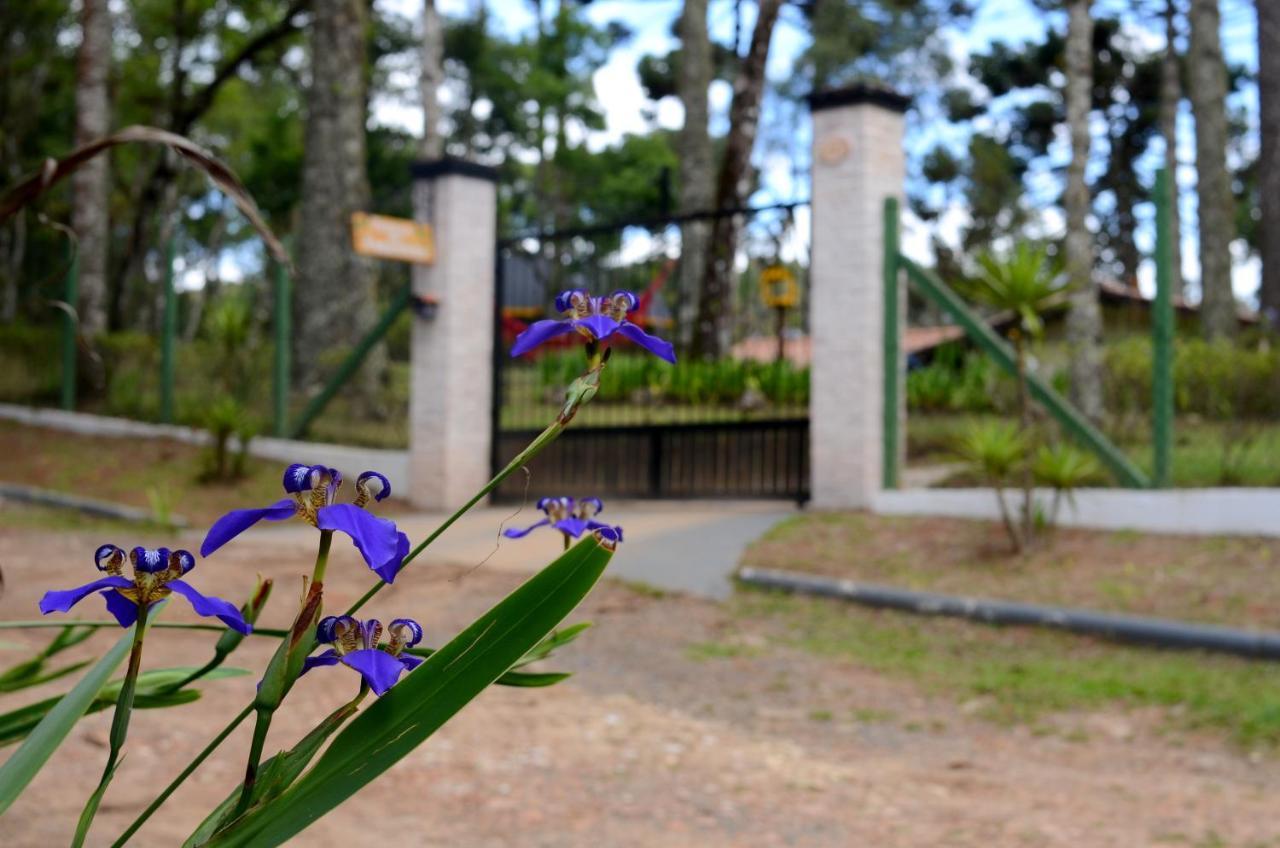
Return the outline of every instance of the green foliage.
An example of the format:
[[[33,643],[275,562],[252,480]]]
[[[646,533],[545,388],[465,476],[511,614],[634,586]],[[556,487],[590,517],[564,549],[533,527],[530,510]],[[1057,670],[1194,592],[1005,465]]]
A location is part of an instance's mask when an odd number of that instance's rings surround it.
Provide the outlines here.
[[[1224,420],[1280,417],[1280,346],[1272,337],[1262,336],[1233,342],[1223,339],[1210,342],[1197,337],[1179,336],[1174,341],[1174,364],[1175,408],[1179,414],[1192,414],[1215,420]],[[1119,414],[1146,415],[1150,410],[1152,371],[1152,352],[1150,340],[1144,337],[1132,337],[1110,343],[1104,347],[1104,392],[1108,408]]]
[[[183,705],[200,699],[200,690],[186,688],[175,688],[176,684],[183,682],[198,669],[190,667],[171,668],[147,670],[140,674],[137,681],[137,691],[133,705],[134,709],[159,709]],[[32,731],[62,700],[61,695],[39,701],[0,715],[0,747],[13,744],[27,737]],[[123,681],[118,679],[104,686],[86,710],[85,715],[115,707]],[[223,668],[209,671],[201,675],[203,679],[213,680],[248,675],[247,669]]]
[[[809,397],[809,368],[798,368],[789,362],[763,363],[747,360],[725,360],[713,361],[681,360],[672,367],[650,355],[613,355],[602,377],[595,403],[648,402],[696,405],[753,405],[753,399],[776,406],[797,406],[807,404]],[[582,369],[582,355],[577,350],[544,354],[536,361],[541,391],[559,393],[578,376]]]
[[[906,392],[908,409],[913,412],[933,413],[940,412],[984,412],[1000,409],[1006,410],[1012,408],[1013,385],[1010,379],[993,365],[989,357],[978,351],[965,352],[957,345],[944,345],[938,349],[932,362],[928,365],[910,370],[906,376]]]
[[[91,628],[79,629],[71,624],[59,631],[50,644],[32,657],[19,663],[0,674],[0,693],[6,693],[34,686],[57,679],[73,672],[86,665],[88,661],[75,663],[50,671],[46,671],[46,661],[92,636],[95,631]]]
[[[983,252],[978,258],[979,272],[968,281],[965,293],[974,300],[996,310],[1013,312],[1018,319],[1022,330],[1034,338],[1042,334],[1043,328],[1042,314],[1066,289],[1065,281],[1045,247],[1021,240],[1008,256],[1000,256],[990,251]]]
[[[1066,443],[1059,443],[1054,445],[1043,445],[1036,451],[1032,461],[1032,474],[1038,484],[1050,488],[1069,497],[1073,490],[1090,483],[1098,482],[1102,477],[1102,470],[1093,455]]]
[[[1028,451],[1027,439],[1014,422],[1000,420],[971,424],[957,444],[956,452],[964,460],[984,479],[997,486],[1006,485],[1025,462]]]
[[[344,728],[307,773],[275,799],[250,811],[206,844],[213,846],[251,845],[270,846],[284,843],[369,783],[422,743],[445,722],[545,638],[597,583],[612,554],[590,537],[571,548],[459,634]]]
[[[129,629],[115,645],[96,662],[70,692],[59,700],[29,733],[21,746],[0,768],[0,813],[7,809],[26,787],[70,732],[78,720],[90,709],[111,674],[129,652],[134,633]]]

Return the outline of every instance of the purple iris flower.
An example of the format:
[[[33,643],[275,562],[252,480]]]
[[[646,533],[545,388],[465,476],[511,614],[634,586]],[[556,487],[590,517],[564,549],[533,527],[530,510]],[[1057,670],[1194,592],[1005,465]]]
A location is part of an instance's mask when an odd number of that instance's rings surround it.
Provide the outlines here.
[[[199,615],[218,618],[231,628],[243,634],[251,633],[253,627],[245,620],[237,606],[223,599],[205,596],[181,578],[195,567],[195,556],[184,550],[134,548],[127,553],[115,545],[107,544],[99,547],[95,553],[95,565],[107,576],[70,590],[47,592],[38,604],[42,613],[65,612],[92,593],[101,592],[108,610],[124,628],[130,627],[150,605],[175,593],[184,596]],[[123,576],[123,565],[127,555],[134,573],[132,579]]]
[[[356,496],[351,504],[334,503],[343,478],[337,470],[321,465],[292,464],[286,469],[283,476],[284,491],[291,496],[264,507],[231,511],[217,520],[208,532],[201,548],[201,555],[206,557],[261,520],[277,521],[297,516],[322,531],[339,531],[348,535],[370,568],[386,582],[392,583],[409,548],[409,540],[391,520],[374,516],[366,508],[370,501],[379,502],[391,494],[391,486],[386,477],[378,472],[366,471],[355,482]]]
[[[522,355],[553,338],[577,331],[592,341],[604,341],[616,334],[625,337],[661,358],[673,364],[676,360],[673,345],[663,339],[647,334],[637,325],[627,320],[627,314],[636,308],[639,302],[633,292],[617,291],[607,296],[594,297],[584,290],[567,290],[556,296],[555,307],[567,317],[560,319],[548,319],[535,322],[517,337],[511,351],[512,357]]]
[[[600,498],[592,497],[577,499],[570,497],[544,497],[537,502],[537,508],[547,514],[545,518],[523,529],[514,528],[505,530],[504,535],[510,538],[522,538],[539,527],[550,526],[570,537],[577,538],[587,531],[606,529],[612,531],[618,541],[622,541],[622,528],[596,521],[593,517],[603,510],[603,503]]]
[[[381,696],[393,686],[403,672],[414,669],[423,662],[421,658],[403,653],[405,649],[415,646],[421,641],[423,634],[421,626],[412,619],[402,618],[393,620],[387,628],[389,640],[385,645],[378,645],[384,628],[379,620],[371,619],[362,622],[351,616],[328,616],[317,623],[316,642],[334,645],[330,649],[305,659],[303,673],[320,666],[330,666],[342,663],[358,671],[376,695]]]

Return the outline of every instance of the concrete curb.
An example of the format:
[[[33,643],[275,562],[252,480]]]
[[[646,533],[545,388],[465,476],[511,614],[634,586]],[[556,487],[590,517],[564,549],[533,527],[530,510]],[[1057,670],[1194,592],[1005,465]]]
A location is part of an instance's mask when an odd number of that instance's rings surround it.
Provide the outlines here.
[[[378,470],[389,478],[394,488],[402,492],[408,492],[408,451],[369,448],[257,436],[250,441],[249,453],[256,457],[275,460],[285,463],[301,462],[310,464],[323,463],[353,475],[368,469]],[[208,444],[209,436],[205,431],[184,426],[156,424],[106,416],[60,410],[0,403],[0,418],[24,424],[86,435],[125,438],[161,438],[201,446]]]
[[[67,494],[60,492],[8,483],[0,483],[0,500],[6,499],[20,502],[73,510],[95,516],[140,523],[159,523],[154,515],[149,511],[127,506]],[[180,516],[174,515],[170,517],[169,524],[178,529],[189,527],[188,521]]]
[[[747,585],[793,593],[841,599],[873,607],[891,609],[923,615],[941,615],[1000,625],[1020,625],[1057,629],[1117,641],[1184,650],[1202,650],[1236,655],[1256,659],[1280,660],[1280,632],[1251,631],[1158,618],[1104,613],[1095,611],[989,599],[949,596],[796,573],[744,567],[737,573],[738,580]]]

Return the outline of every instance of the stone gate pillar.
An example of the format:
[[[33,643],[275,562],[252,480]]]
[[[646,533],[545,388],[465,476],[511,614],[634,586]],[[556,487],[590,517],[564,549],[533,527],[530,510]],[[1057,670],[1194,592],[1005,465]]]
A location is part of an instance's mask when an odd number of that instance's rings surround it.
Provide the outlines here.
[[[496,172],[490,168],[459,159],[447,158],[412,165],[415,218],[432,223],[436,246],[436,264],[413,266],[413,288],[416,298],[411,349],[409,448],[409,498],[416,507],[432,510],[454,509],[475,493],[490,477],[492,366],[494,334],[496,209]]]
[[[816,93],[810,97],[813,124],[811,281],[809,302],[812,343],[810,419],[812,504],[820,508],[869,508],[881,486],[883,458],[883,368],[884,364],[883,289],[883,209],[886,196],[902,197],[905,179],[904,116],[909,100],[886,89],[856,86]]]

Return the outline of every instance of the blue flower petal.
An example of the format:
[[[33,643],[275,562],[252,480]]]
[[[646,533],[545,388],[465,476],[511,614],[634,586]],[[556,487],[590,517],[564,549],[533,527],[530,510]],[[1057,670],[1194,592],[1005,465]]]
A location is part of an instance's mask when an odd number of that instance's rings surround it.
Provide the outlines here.
[[[116,590],[112,589],[101,593],[105,601],[108,612],[117,620],[121,627],[127,628],[133,625],[138,617],[138,604],[126,597]]]
[[[525,528],[510,528],[503,531],[503,535],[509,538],[522,538],[534,530],[539,527],[545,526],[549,524],[549,519],[545,518]]]
[[[574,517],[569,517],[556,522],[554,526],[559,530],[576,539],[587,529],[587,522],[582,519]]]
[[[413,655],[405,654],[401,654],[398,658],[401,663],[408,672],[425,662],[423,658]]]
[[[553,338],[574,332],[574,327],[571,321],[549,319],[535,322],[517,336],[511,350],[511,356],[516,357],[524,354]]]
[[[230,602],[219,598],[205,596],[182,580],[174,580],[166,584],[166,587],[187,598],[196,613],[205,617],[216,617],[229,627],[245,635],[252,633],[252,626],[245,620],[237,607]]]
[[[99,590],[112,588],[121,589],[128,589],[134,586],[133,582],[127,578],[115,576],[108,576],[69,590],[47,592],[39,602],[39,609],[44,615],[53,612],[66,612],[82,599]]]
[[[317,655],[307,657],[304,662],[303,668],[299,675],[305,674],[313,668],[325,666],[330,666],[338,664],[341,658],[335,649],[331,648]]]
[[[230,511],[217,520],[208,532],[201,546],[200,552],[202,557],[206,557],[261,520],[277,521],[292,517],[297,511],[295,500],[283,499],[265,507]]]
[[[609,338],[614,332],[618,331],[621,325],[614,319],[604,315],[595,314],[579,319],[575,319],[571,321],[575,328],[586,329],[595,339],[602,340]]]
[[[337,504],[321,508],[316,515],[320,530],[341,531],[350,537],[370,568],[389,584],[393,581],[403,559],[408,554],[409,544],[407,536],[398,531],[394,522],[371,514],[363,509],[350,504]]]
[[[382,650],[374,648],[357,650],[342,657],[341,662],[358,671],[362,675],[376,695],[382,695],[391,688],[406,668],[400,659]]]
[[[617,536],[616,540],[620,542],[623,541],[623,527],[600,522],[592,520],[587,522],[586,529],[591,530],[610,530]]]
[[[673,345],[669,342],[660,338],[646,333],[638,326],[629,322],[623,322],[616,332],[627,338],[661,358],[673,364],[676,362],[676,358]]]

